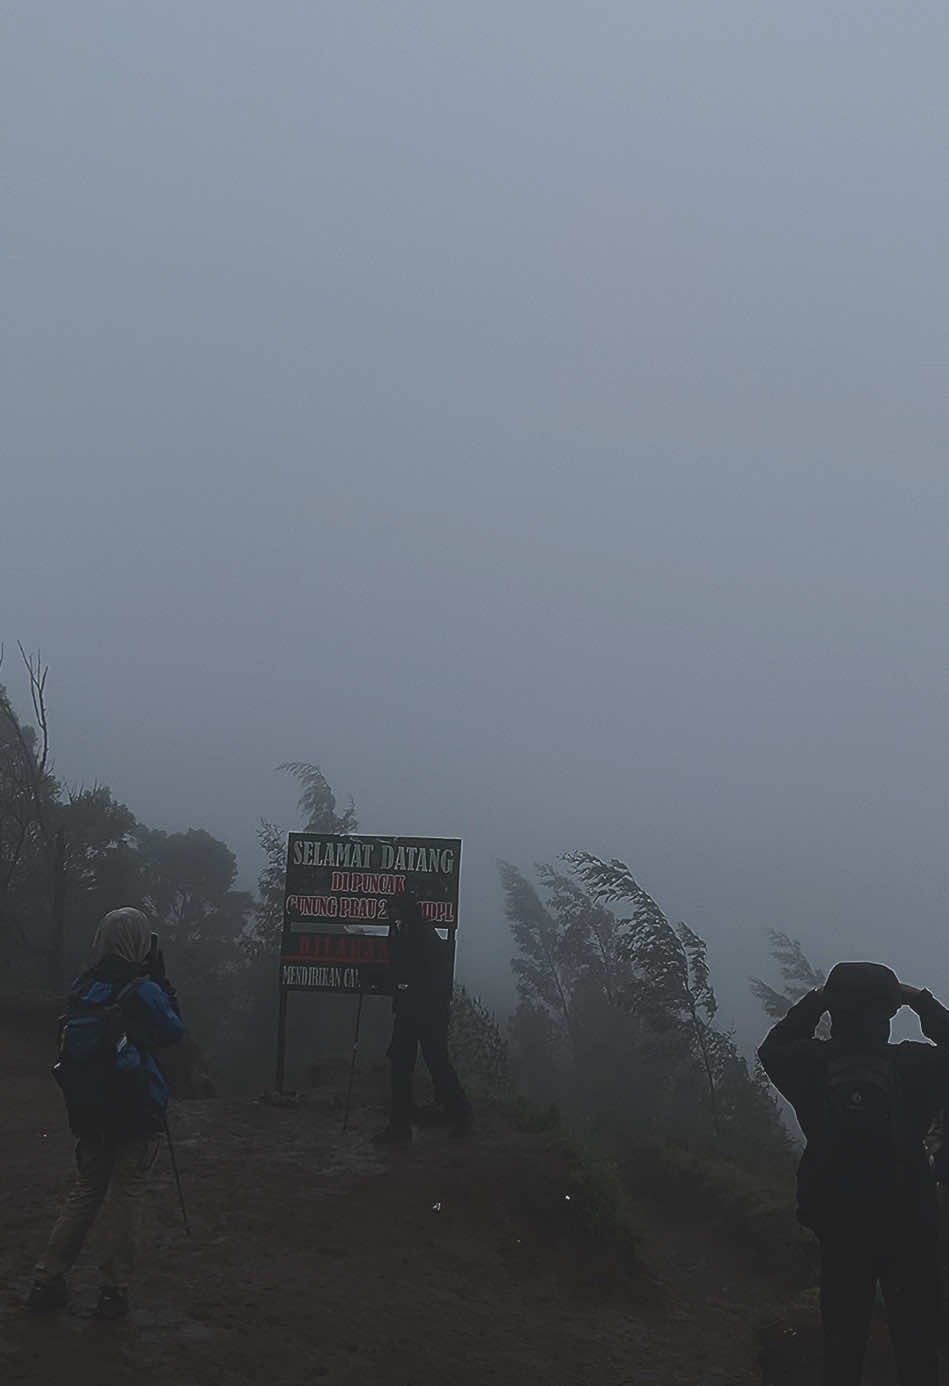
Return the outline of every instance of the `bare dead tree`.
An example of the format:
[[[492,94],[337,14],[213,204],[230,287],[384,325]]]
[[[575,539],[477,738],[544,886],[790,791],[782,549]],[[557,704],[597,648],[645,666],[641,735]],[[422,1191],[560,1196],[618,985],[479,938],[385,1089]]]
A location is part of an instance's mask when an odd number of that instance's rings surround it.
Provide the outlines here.
[[[0,714],[10,727],[19,751],[18,760],[23,770],[28,787],[30,800],[37,822],[44,834],[48,837],[48,822],[43,810],[41,787],[47,771],[49,756],[49,730],[45,691],[48,669],[43,663],[39,652],[34,656],[27,653],[22,644],[18,642],[19,651],[28,675],[29,688],[38,732],[38,747],[32,743],[4,688],[0,684]],[[3,661],[3,648],[0,644],[0,667]]]
[[[5,764],[9,791],[0,807],[0,917],[5,916],[8,894],[32,832],[48,862],[49,897],[51,932],[48,948],[39,949],[27,939],[21,927],[14,929],[20,942],[33,951],[46,953],[48,982],[53,989],[61,991],[64,981],[65,901],[64,897],[66,845],[62,830],[54,831],[47,788],[50,766],[50,742],[46,687],[48,671],[39,651],[32,656],[18,640],[18,649],[26,671],[35,724],[29,728],[22,722],[5,688],[0,684],[0,721],[6,727],[10,752]],[[5,819],[12,829],[6,842]],[[0,666],[5,652],[0,644]]]
[[[5,758],[4,767],[5,791],[0,805],[0,906],[4,900],[21,859],[31,822],[32,794],[27,762],[32,756],[32,749],[4,687],[0,683],[0,718],[6,726],[11,737],[11,755]],[[5,648],[0,644],[0,668],[3,663]]]

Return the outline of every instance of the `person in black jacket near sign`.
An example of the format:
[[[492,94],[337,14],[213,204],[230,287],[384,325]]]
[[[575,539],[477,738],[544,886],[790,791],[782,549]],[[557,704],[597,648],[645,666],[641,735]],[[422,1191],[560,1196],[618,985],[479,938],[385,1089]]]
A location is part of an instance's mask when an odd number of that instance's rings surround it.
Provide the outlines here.
[[[859,1386],[877,1282],[884,1295],[901,1386],[937,1386],[940,1300],[936,1180],[923,1140],[949,1099],[949,1012],[929,992],[901,984],[891,969],[872,963],[840,963],[832,970],[824,987],[806,994],[769,1033],[758,1052],[762,1065],[776,1087],[792,1104],[807,1142],[798,1170],[798,1217],[819,1236],[821,1248],[821,1310],[824,1340],[823,1383],[827,1386]],[[904,1004],[917,1013],[923,1033],[935,1043],[889,1043],[890,1020]],[[823,1013],[829,1010],[832,1027],[828,1041],[813,1036]],[[945,1183],[937,1155],[936,1174]]]
[[[421,918],[417,900],[409,893],[390,899],[390,950],[395,986],[393,1002],[394,1023],[392,1038],[387,1054],[391,1065],[391,1103],[389,1125],[373,1139],[378,1145],[397,1144],[411,1141],[413,1108],[412,1093],[413,1075],[419,1046],[431,1076],[437,1100],[444,1108],[453,1136],[466,1136],[471,1124],[471,1107],[449,1057],[447,1045],[452,985],[450,948],[432,925]]]

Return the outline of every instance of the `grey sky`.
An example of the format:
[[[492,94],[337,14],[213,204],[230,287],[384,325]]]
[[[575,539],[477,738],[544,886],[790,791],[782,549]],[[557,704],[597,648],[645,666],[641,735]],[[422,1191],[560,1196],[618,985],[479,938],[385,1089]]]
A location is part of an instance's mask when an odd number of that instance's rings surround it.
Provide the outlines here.
[[[147,822],[168,828],[201,825],[228,840],[252,880],[257,817],[292,823],[293,792],[271,768],[283,758],[315,758],[371,829],[466,836],[466,968],[479,983],[507,962],[492,867],[499,854],[525,865],[576,846],[625,857],[648,889],[710,939],[726,1013],[754,1026],[742,979],[765,963],[764,926],[793,930],[821,957],[877,952],[916,979],[948,990],[949,580],[949,364],[946,259],[949,20],[943,6],[567,3],[57,3],[8,3],[2,8],[3,480],[0,489],[0,636],[41,645],[49,663],[58,770],[72,780],[103,779]]]

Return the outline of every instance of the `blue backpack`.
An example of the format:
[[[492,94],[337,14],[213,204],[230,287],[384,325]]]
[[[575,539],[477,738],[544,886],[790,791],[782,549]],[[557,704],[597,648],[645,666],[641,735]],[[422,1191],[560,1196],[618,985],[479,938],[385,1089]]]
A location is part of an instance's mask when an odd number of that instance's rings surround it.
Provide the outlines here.
[[[135,978],[120,990],[111,1001],[99,1003],[73,998],[68,1013],[59,1019],[58,1060],[51,1071],[63,1092],[71,1128],[76,1135],[120,1134],[145,1104],[147,1077],[140,1050],[129,1039],[122,1011],[124,1001],[137,990],[143,979]]]

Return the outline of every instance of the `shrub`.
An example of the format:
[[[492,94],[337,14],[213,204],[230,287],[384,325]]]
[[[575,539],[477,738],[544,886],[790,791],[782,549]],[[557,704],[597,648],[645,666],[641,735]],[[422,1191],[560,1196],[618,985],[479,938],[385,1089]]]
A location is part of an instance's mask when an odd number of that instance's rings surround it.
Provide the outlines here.
[[[634,1252],[639,1236],[630,1199],[617,1166],[609,1159],[587,1147],[571,1141],[564,1141],[569,1173],[569,1198],[576,1206],[581,1222],[593,1237],[629,1252]]]
[[[621,1171],[628,1188],[693,1216],[716,1221],[727,1238],[749,1249],[762,1270],[772,1273],[793,1284],[804,1285],[812,1280],[816,1267],[816,1243],[799,1227],[794,1210],[793,1180],[787,1167],[759,1170],[731,1161],[693,1152],[672,1144],[662,1147],[642,1148],[624,1158]]]
[[[578,1268],[615,1271],[635,1268],[639,1233],[630,1199],[617,1166],[600,1154],[547,1125],[529,1145],[522,1146],[510,1159],[510,1184],[518,1207],[545,1242],[559,1246]],[[552,1116],[536,1108],[528,1117],[535,1122]]]
[[[475,1092],[484,1095],[502,1097],[511,1093],[513,1086],[506,1043],[492,1013],[463,986],[456,986],[454,994],[449,1035],[449,1048],[461,1081]]]

